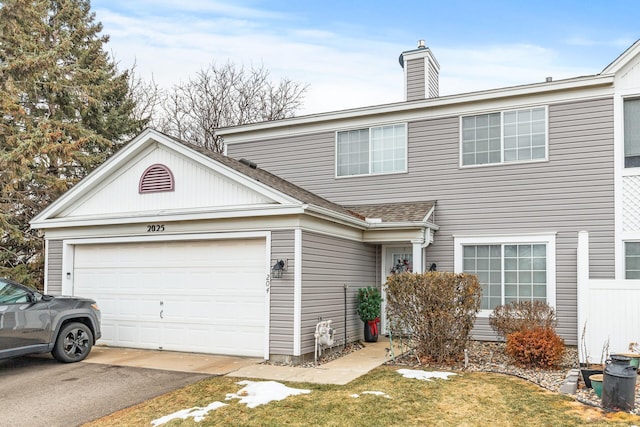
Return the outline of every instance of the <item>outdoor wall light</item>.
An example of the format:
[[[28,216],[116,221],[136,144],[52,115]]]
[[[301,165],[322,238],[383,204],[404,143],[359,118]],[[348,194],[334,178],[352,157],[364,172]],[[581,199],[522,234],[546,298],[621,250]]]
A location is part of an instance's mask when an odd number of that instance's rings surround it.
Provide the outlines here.
[[[272,278],[282,278],[283,272],[286,268],[286,264],[284,260],[279,260],[277,261],[276,261],[272,268]]]

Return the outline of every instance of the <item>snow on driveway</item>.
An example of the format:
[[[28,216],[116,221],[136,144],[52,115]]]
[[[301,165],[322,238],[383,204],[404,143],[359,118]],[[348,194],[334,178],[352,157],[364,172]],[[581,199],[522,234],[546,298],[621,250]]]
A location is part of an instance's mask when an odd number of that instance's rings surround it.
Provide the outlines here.
[[[274,381],[256,382],[245,380],[235,384],[246,386],[236,393],[231,393],[227,395],[225,400],[240,399],[238,403],[242,403],[247,404],[247,407],[252,408],[263,405],[275,400],[279,401],[291,396],[311,393],[311,390],[290,388],[280,383]],[[152,426],[156,427],[166,423],[174,419],[185,419],[192,416],[196,422],[201,422],[209,412],[217,409],[228,404],[216,401],[205,407],[196,407],[175,412],[152,421]]]

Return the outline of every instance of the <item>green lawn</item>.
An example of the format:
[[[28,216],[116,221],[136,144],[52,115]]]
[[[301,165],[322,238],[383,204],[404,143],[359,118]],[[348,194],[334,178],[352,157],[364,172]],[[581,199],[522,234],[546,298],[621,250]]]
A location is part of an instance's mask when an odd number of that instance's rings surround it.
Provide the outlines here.
[[[288,387],[310,389],[311,393],[287,398],[251,409],[235,400],[225,400],[227,393],[236,393],[243,387],[236,383],[242,379],[226,377],[211,378],[116,413],[86,425],[91,426],[150,426],[153,420],[177,411],[198,406],[203,408],[216,400],[229,404],[210,413],[199,423],[192,418],[171,421],[164,426],[296,426],[300,425],[329,426],[546,426],[611,425],[625,426],[640,425],[640,418],[626,413],[606,414],[599,410],[576,402],[570,397],[549,392],[529,382],[505,375],[485,373],[458,373],[447,380],[428,381],[405,378],[396,372],[399,367],[383,366],[345,386],[321,385],[302,383],[286,383]],[[391,398],[361,393],[365,391],[382,391]],[[359,393],[359,398],[350,397]]]

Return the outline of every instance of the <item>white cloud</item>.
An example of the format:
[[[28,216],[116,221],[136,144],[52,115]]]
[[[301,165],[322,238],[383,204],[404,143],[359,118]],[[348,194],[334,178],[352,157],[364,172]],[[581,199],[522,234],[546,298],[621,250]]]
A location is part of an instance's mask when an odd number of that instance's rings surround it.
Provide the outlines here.
[[[234,6],[218,1],[199,0],[195,2],[164,0],[158,3],[145,0],[124,6],[128,11],[116,12],[115,5],[96,9],[97,19],[104,23],[104,32],[112,37],[106,48],[112,50],[122,68],[130,68],[135,62],[137,72],[146,79],[152,78],[164,89],[186,80],[210,64],[230,61],[238,65],[264,65],[275,81],[285,77],[309,84],[303,110],[298,114],[306,114],[403,101],[403,72],[396,59],[402,51],[415,48],[390,42],[371,42],[365,30],[360,37],[351,33],[304,25],[308,22],[283,13],[271,12],[255,8]],[[535,45],[506,43],[460,48],[453,46],[432,46],[432,50],[440,65],[440,96],[544,81],[549,76],[558,79],[598,73],[601,69],[589,69],[576,65],[559,65],[564,56],[559,51]],[[597,42],[576,37],[569,42],[577,46]],[[626,47],[632,43],[621,39],[608,42],[622,43]],[[133,7],[144,12],[136,15],[129,12]]]

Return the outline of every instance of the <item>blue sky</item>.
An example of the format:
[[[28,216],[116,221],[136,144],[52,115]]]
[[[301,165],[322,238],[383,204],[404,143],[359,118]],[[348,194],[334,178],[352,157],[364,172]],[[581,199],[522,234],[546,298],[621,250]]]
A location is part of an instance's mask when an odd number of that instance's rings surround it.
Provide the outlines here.
[[[93,0],[92,8],[111,40],[106,47],[124,69],[136,63],[137,72],[144,78],[153,77],[160,86],[168,87],[187,79],[211,63],[233,62],[239,65],[264,65],[276,80],[284,77],[310,84],[302,114],[403,101],[403,74],[397,58],[402,51],[414,49],[419,39],[424,39],[440,64],[440,95],[446,95],[542,81],[548,76],[558,79],[598,73],[640,37],[640,0],[524,1],[361,1],[161,0]]]

